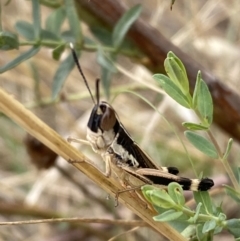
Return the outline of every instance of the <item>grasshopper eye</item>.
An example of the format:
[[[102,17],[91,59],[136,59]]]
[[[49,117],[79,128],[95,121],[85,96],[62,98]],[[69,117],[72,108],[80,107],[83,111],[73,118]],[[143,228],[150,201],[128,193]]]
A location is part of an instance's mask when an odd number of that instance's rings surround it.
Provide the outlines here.
[[[101,109],[103,113],[102,116],[100,124],[101,129],[105,131],[107,131],[113,128],[116,122],[116,118],[115,111],[110,107],[104,105],[99,107],[101,108]]]

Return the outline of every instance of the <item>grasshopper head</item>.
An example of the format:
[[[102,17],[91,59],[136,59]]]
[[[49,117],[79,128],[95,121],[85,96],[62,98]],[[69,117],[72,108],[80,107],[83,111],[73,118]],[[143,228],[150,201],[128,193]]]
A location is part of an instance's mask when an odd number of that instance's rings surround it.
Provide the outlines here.
[[[88,122],[87,137],[87,138],[91,144],[93,149],[96,151],[106,150],[112,143],[114,141],[119,125],[118,119],[114,110],[107,102],[102,101],[101,103],[95,105],[92,111]]]
[[[114,126],[116,123],[117,119],[116,114],[113,108],[106,102],[103,101],[98,104],[100,105],[95,105],[92,111],[90,118],[88,122],[88,127],[91,131],[97,133],[99,129],[101,132],[108,131],[114,128]]]

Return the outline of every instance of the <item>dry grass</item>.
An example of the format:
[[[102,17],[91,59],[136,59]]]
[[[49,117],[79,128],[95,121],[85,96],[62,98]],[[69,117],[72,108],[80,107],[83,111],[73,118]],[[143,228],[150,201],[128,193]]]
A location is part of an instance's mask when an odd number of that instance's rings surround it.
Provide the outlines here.
[[[54,213],[62,217],[114,218],[133,219],[134,215],[124,206],[114,207],[114,200],[107,200],[107,193],[101,190],[83,175],[59,158],[57,162],[67,173],[79,183],[78,187],[68,180],[54,167],[45,171],[37,171],[29,160],[23,141],[26,133],[8,118],[1,116],[0,121],[1,193],[0,202],[0,221],[25,220],[36,218],[51,218]],[[221,0],[189,1],[176,1],[172,12],[169,12],[169,1],[125,1],[127,5],[131,6],[135,3],[142,3],[144,10],[142,17],[148,22],[162,32],[178,46],[210,70],[235,91],[239,89],[240,34],[239,30],[240,20],[240,4],[238,0],[225,1]],[[166,166],[178,166],[182,174],[193,177],[193,171],[187,159],[182,146],[169,126],[158,113],[137,97],[125,92],[116,95],[112,94],[113,105],[125,126],[134,138],[156,161]],[[64,137],[70,136],[85,138],[86,126],[92,103],[78,73],[75,69],[68,78],[63,90],[64,96],[70,97],[78,94],[79,98],[74,101],[64,102],[43,107],[30,108],[33,112]],[[156,86],[149,73],[141,67],[122,58],[119,62],[120,66],[146,84],[143,88],[139,83],[135,91],[151,101],[171,124],[183,140],[195,162],[197,173],[201,172],[218,180],[224,174],[221,164],[210,160],[193,148],[184,138],[181,122],[191,120],[194,116],[182,109],[167,97],[159,98],[159,94],[148,88],[148,85]],[[52,78],[59,63],[51,59],[51,52],[43,48],[34,58],[1,75],[0,82],[1,87],[27,106],[31,106],[35,99],[33,73],[33,67],[37,69],[38,77],[40,81],[40,92],[41,98],[48,98],[51,94]],[[104,240],[130,229],[116,225],[97,224],[87,225],[80,224],[77,232],[75,226],[68,229],[69,224],[43,224],[19,226],[0,227],[0,240]],[[21,20],[31,21],[31,2],[22,0],[14,0],[7,6],[2,6],[2,25],[5,30],[14,31],[15,22]],[[80,60],[83,70],[93,90],[95,78],[100,76],[100,68],[96,62],[96,53],[83,53]],[[155,240],[159,240],[159,236],[146,227],[123,236],[123,240]],[[126,89],[137,82],[123,74],[119,74],[113,77],[112,86],[112,93],[120,87]],[[16,57],[26,47],[19,50],[0,52],[0,66]],[[81,146],[81,151],[92,159],[96,161],[97,165],[103,167],[101,160],[87,147]],[[228,137],[214,126],[214,132],[222,148],[226,145]],[[237,162],[239,155],[239,149],[236,143],[229,159],[233,164]],[[234,218],[234,206],[226,206],[229,201],[225,196],[223,200],[223,206],[229,215]],[[50,12],[46,7],[42,7],[42,22],[44,27],[44,21]],[[15,208],[15,203],[24,203],[26,208]],[[5,204],[12,208],[13,212],[6,209]],[[86,25],[83,30],[89,35]]]

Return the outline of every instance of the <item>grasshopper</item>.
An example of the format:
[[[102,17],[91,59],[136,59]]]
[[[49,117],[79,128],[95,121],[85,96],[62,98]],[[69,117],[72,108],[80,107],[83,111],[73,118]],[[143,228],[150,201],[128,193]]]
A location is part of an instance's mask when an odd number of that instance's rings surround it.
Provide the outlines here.
[[[214,184],[213,180],[208,178],[196,179],[191,179],[184,177],[177,176],[179,170],[175,167],[161,167],[155,164],[151,159],[138,145],[131,137],[120,121],[118,115],[110,104],[104,101],[100,101],[99,92],[99,78],[96,82],[96,103],[95,101],[86,79],[81,68],[76,54],[72,46],[70,44],[74,59],[91,97],[94,104],[87,126],[87,141],[73,138],[69,138],[69,141],[71,141],[90,144],[92,148],[96,153],[100,154],[105,162],[105,176],[110,177],[114,173],[115,177],[117,177],[124,188],[132,189],[147,184],[166,186],[172,182],[177,182],[182,186],[183,190],[200,191],[208,191]]]

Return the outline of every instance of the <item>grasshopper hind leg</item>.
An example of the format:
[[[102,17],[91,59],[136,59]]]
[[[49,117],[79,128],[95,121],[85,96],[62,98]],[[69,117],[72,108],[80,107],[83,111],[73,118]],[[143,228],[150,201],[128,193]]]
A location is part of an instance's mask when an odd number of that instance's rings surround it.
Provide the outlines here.
[[[167,186],[172,182],[176,182],[180,184],[182,186],[183,190],[200,191],[206,191],[210,189],[214,184],[213,180],[208,178],[196,179],[192,179],[184,177],[177,176],[169,173],[161,172],[159,170],[146,168],[141,168],[143,169],[138,169],[134,172],[130,170],[126,170],[129,172],[136,177],[137,177],[145,182],[147,182],[150,184]]]
[[[172,182],[176,182],[180,184],[182,186],[183,190],[200,191],[206,191],[210,189],[214,184],[213,180],[208,178],[198,179],[191,179],[189,178],[176,176],[171,174],[167,175],[160,173],[155,172],[155,171],[148,170],[144,173],[140,171],[139,174],[141,173],[144,177],[152,181],[154,185],[155,184],[162,185],[166,186]]]

